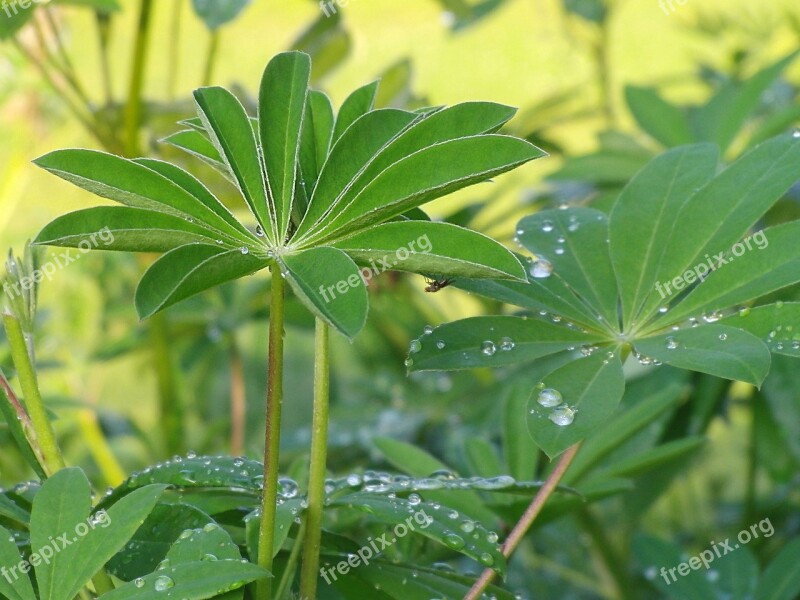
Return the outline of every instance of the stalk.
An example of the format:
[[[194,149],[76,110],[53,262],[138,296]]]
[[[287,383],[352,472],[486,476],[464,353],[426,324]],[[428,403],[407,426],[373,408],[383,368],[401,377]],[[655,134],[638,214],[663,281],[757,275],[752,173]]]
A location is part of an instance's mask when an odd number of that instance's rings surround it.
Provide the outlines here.
[[[39,445],[44,470],[49,477],[66,466],[52,426],[43,402],[34,368],[20,323],[15,317],[9,314],[3,314],[3,320],[13,362],[16,369],[23,395],[23,400]]]
[[[237,343],[235,334],[231,334],[229,357],[230,379],[231,440],[230,444],[232,456],[238,456],[244,454],[246,415],[246,385],[244,373],[243,361]]]
[[[136,156],[139,152],[139,131],[141,122],[143,81],[147,56],[153,0],[141,0],[133,61],[131,70],[128,97],[124,115],[125,129],[125,145],[126,153],[129,157]]]
[[[170,349],[170,341],[167,318],[164,313],[157,313],[150,318],[148,331],[152,352],[152,359],[157,381],[161,429],[164,446],[168,453],[172,455],[182,454],[185,449],[184,412],[183,406],[177,390],[174,365]]]
[[[522,541],[549,498],[555,490],[572,462],[580,446],[579,442],[567,449],[561,457],[555,468],[550,474],[542,487],[536,495],[531,503],[502,546],[502,553],[508,559]],[[495,577],[495,571],[491,569],[486,569],[464,598],[464,600],[479,600],[486,589]]]
[[[264,490],[261,511],[258,550],[258,565],[272,572],[274,549],[275,518],[278,489],[281,411],[282,407],[284,358],[283,345],[285,310],[285,281],[278,265],[274,263],[270,268],[272,275],[268,357],[268,380],[266,406],[265,442],[264,461]],[[272,596],[272,584],[269,578],[260,580],[257,585],[256,600],[270,600]]]
[[[308,492],[308,507],[306,513],[306,527],[300,581],[300,598],[317,598],[316,592],[319,568],[327,454],[327,440],[329,415],[330,377],[329,325],[317,317],[316,322],[315,351],[314,400],[311,451]]]
[[[220,37],[219,29],[218,29],[211,32],[207,53],[206,61],[203,78],[203,86],[210,86],[213,79],[214,69],[218,53]]]
[[[95,410],[86,408],[79,411],[77,417],[81,433],[92,457],[99,469],[107,485],[113,487],[120,485],[126,478],[124,471],[114,455],[105,436],[102,431]]]

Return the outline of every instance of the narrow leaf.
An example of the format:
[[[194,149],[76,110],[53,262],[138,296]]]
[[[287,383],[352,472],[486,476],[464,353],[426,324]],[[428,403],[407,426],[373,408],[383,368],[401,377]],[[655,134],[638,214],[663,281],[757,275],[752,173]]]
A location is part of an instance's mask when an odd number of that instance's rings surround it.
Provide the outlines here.
[[[345,100],[337,116],[333,136],[333,142],[337,141],[354,122],[373,109],[379,83],[375,81],[361,87],[350,94]]]
[[[800,303],[787,303],[779,301],[778,303],[757,307],[752,309],[746,308],[739,311],[734,315],[721,319],[718,324],[733,327],[744,330],[762,340],[772,353],[800,358]]]

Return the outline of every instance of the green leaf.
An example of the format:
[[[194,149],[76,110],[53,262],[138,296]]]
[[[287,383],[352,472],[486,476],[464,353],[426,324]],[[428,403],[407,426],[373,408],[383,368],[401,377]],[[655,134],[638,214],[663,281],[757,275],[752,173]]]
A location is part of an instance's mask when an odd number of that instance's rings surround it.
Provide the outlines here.
[[[717,573],[714,584],[717,592],[717,598],[725,598],[729,600],[753,600],[759,578],[759,565],[752,551],[746,547],[740,547],[734,552],[727,552],[713,562],[711,568]]]
[[[716,597],[713,589],[706,576],[705,570],[701,571],[690,569],[685,561],[685,554],[676,546],[656,538],[639,534],[634,538],[633,547],[633,552],[642,566],[646,578],[664,595],[675,600],[708,600]],[[686,564],[685,570],[689,573],[683,575],[678,573],[677,568],[682,564]],[[673,568],[672,575],[668,570]]]
[[[761,216],[796,182],[800,161],[800,140],[789,133],[764,143],[748,153],[724,171],[684,203],[675,222],[690,224],[682,227],[675,226],[665,248],[669,248],[670,256],[669,263],[663,265],[657,281],[670,281],[719,253],[727,251],[742,238]],[[665,304],[665,300],[651,290],[651,300],[642,312],[647,315],[647,308]]]
[[[693,137],[686,115],[679,108],[663,99],[655,89],[635,86],[626,86],[625,91],[626,101],[633,115],[640,127],[654,139],[666,147],[672,147],[692,143]]]
[[[473,317],[441,325],[412,344],[410,358],[411,371],[464,369],[478,367],[494,367],[530,361],[583,344],[592,344],[604,341],[600,336],[540,319],[509,316]]]
[[[618,292],[608,250],[609,229],[608,218],[600,211],[584,208],[571,208],[564,210],[557,209],[542,211],[522,219],[517,226],[517,237],[520,243],[536,255],[538,260],[549,262],[549,267],[563,279],[587,304],[604,317],[606,327],[612,331],[619,330],[617,310]]]
[[[256,565],[238,560],[217,560],[186,563],[174,566],[128,583],[101,596],[102,600],[162,600],[167,589],[172,596],[188,600],[205,600],[233,590],[239,589],[250,582],[267,577],[272,577],[269,573]]]
[[[667,463],[676,462],[686,464],[688,456],[694,454],[707,442],[703,436],[693,436],[672,441],[647,450],[641,451],[634,455],[614,461],[598,471],[593,478],[601,481],[610,478],[628,478],[640,476]]]
[[[733,327],[714,324],[679,330],[656,336],[635,340],[634,345],[638,353],[644,358],[654,359],[676,367],[705,373],[727,379],[743,381],[759,387],[767,375],[770,367],[770,353],[765,343],[750,333]]]
[[[312,230],[338,203],[345,192],[352,186],[352,182],[381,149],[418,117],[412,113],[395,109],[383,109],[371,112],[356,121],[339,140],[335,142],[327,161],[322,165],[317,184],[313,190],[308,210],[295,235],[298,240],[305,233]]]
[[[154,571],[178,538],[184,531],[199,527],[203,527],[212,522],[212,517],[190,504],[174,504],[160,501],[131,538],[130,543],[110,560],[107,566],[109,572],[124,581],[129,581],[146,575]]]
[[[136,491],[119,502],[106,513],[97,513],[90,521],[90,485],[83,472],[78,469],[64,469],[46,481],[34,500],[31,518],[31,549],[43,558],[49,551],[52,555],[50,560],[35,566],[41,600],[71,600],[88,581],[125,545],[153,508],[164,486],[149,486]]]
[[[231,231],[231,225],[212,209],[179,185],[145,165],[109,154],[91,150],[69,149],[52,152],[34,161],[37,165],[87,191],[130,207],[156,211],[186,219],[197,221],[217,231]]]
[[[278,555],[287,539],[295,519],[302,516],[305,511],[303,504],[307,504],[307,500],[303,498],[284,499],[276,506],[274,536],[273,557]],[[251,513],[245,517],[246,536],[249,555],[251,562],[256,562],[258,558],[258,541],[260,533],[261,514],[259,510]]]
[[[308,92],[311,67],[310,56],[299,52],[287,52],[276,55],[266,67],[261,82],[259,96],[259,132],[265,168],[277,224],[277,241],[283,240],[287,232],[292,209],[302,126]]]
[[[238,547],[232,540],[230,535],[221,527],[214,523],[208,523],[203,528],[187,529],[182,533],[168,551],[166,558],[174,565],[204,560],[241,560],[241,554]]]
[[[104,250],[144,252],[165,252],[186,244],[198,242],[213,243],[217,234],[203,227],[172,215],[149,210],[125,207],[108,207],[104,206],[80,210],[58,217],[47,225],[35,238],[35,244],[77,248],[81,247]]]
[[[384,223],[331,244],[344,251],[359,265],[373,267],[373,276],[376,270],[373,265],[383,270],[397,270],[451,277],[490,278],[508,278],[525,279],[525,270],[513,254],[497,242],[481,234],[446,223],[415,221]]]
[[[3,577],[0,577],[0,593],[6,598],[10,600],[36,600],[36,595],[33,590],[30,578],[26,573],[19,573],[17,577],[11,575],[6,578],[4,570]],[[22,562],[20,551],[11,533],[0,525],[0,565],[13,573],[12,569]]]
[[[334,144],[353,123],[373,109],[379,83],[380,82],[374,81],[357,89],[348,96],[343,103],[337,116],[333,136]]]
[[[506,461],[511,475],[518,479],[533,479],[536,475],[536,468],[538,463],[539,451],[528,433],[526,421],[519,417],[526,412],[531,389],[528,384],[519,383],[507,388],[504,409],[503,447]]]
[[[505,571],[506,561],[497,543],[497,536],[484,528],[482,524],[470,520],[452,516],[452,508],[437,503],[383,496],[366,494],[352,494],[342,498],[333,500],[329,504],[329,508],[344,507],[364,512],[380,522],[396,526],[388,536],[390,541],[395,542],[400,534],[397,526],[403,525],[409,533],[414,532],[434,540],[453,550],[478,561],[485,567],[491,568],[502,575]]]
[[[527,413],[519,416],[527,418],[528,430],[536,443],[549,457],[554,458],[593,432],[612,415],[619,403],[625,388],[625,379],[622,372],[622,366],[618,353],[610,357],[602,350],[592,355],[572,362],[547,375],[539,385],[535,387],[530,397]],[[545,406],[540,402],[546,397],[553,406]]]
[[[495,134],[488,134],[447,141],[427,148],[400,160],[388,168],[367,185],[349,205],[343,208],[324,226],[322,239],[335,239],[342,231],[365,227],[394,217],[434,199],[511,170],[521,165],[544,155],[542,151],[524,140]]]
[[[291,49],[303,52],[311,56],[312,62],[311,81],[316,84],[332,71],[343,64],[351,50],[352,44],[351,35],[343,26],[340,10],[327,15],[323,10],[317,19],[304,30],[290,46]]]
[[[426,477],[437,471],[445,471],[450,470],[447,466],[424,450],[413,445],[386,437],[377,437],[373,439],[373,443],[388,460],[398,468],[417,477]]]
[[[796,559],[800,552],[800,539],[795,539],[787,544],[772,561],[764,572],[755,595],[755,600],[792,600],[800,594],[800,562]]]
[[[351,339],[360,331],[365,324],[368,310],[368,297],[366,287],[361,272],[354,262],[342,251],[334,248],[321,247],[282,257],[282,261],[288,274],[287,278],[294,292],[309,310]]]
[[[206,25],[209,29],[213,31],[237,18],[242,11],[251,3],[251,0],[192,0],[192,4],[196,14]]]
[[[800,221],[781,225],[760,231],[738,243],[721,259],[729,262],[721,265],[715,260],[715,269],[711,272],[707,264],[703,264],[703,272],[708,274],[705,279],[673,308],[653,323],[652,329],[680,322],[689,317],[698,317],[705,313],[715,313],[730,307],[744,304],[800,281],[800,255],[797,251],[797,241],[800,234]],[[695,269],[691,272],[697,275],[700,270]]]
[[[177,248],[165,254],[153,263],[143,276],[136,290],[135,303],[140,318],[144,319],[167,307],[217,285],[251,274],[267,266],[268,260],[244,253],[238,248],[232,249],[213,245],[196,243]]]
[[[141,158],[133,160],[157,172],[181,187],[215,213],[223,221],[229,226],[226,230],[219,227],[224,231],[229,231],[234,238],[244,242],[255,240],[255,236],[243,225],[239,222],[223,203],[210,192],[201,182],[188,172],[177,166],[164,161],[148,158]]]
[[[780,75],[797,56],[798,52],[793,53],[759,72],[744,82],[733,80],[726,82],[710,101],[694,114],[693,121],[699,140],[716,142],[724,151],[730,146],[747,121],[760,107],[764,94]]]
[[[623,190],[611,213],[609,227],[610,253],[620,291],[625,327],[634,321],[647,298],[653,294],[656,283],[665,278],[672,278],[677,272],[672,250],[668,243],[678,222],[678,215],[682,207],[694,192],[712,180],[718,161],[718,151],[715,146],[703,144],[678,148],[667,152],[648,163]]]
[[[309,195],[313,192],[320,174],[322,167],[327,159],[330,150],[334,123],[334,116],[332,104],[327,95],[320,91],[310,90],[308,96],[306,105],[300,144],[300,154],[299,158],[301,174],[305,189]]]
[[[245,110],[237,98],[226,89],[219,87],[199,88],[193,94],[198,107],[198,113],[218,152],[223,159],[229,171],[233,174],[238,188],[267,236],[274,241],[279,239],[271,218],[275,213],[274,207],[270,210],[256,138]]]
[[[162,139],[161,142],[166,143],[184,151],[209,165],[219,172],[227,179],[233,183],[235,179],[228,169],[214,144],[201,132],[194,130],[183,130],[170,135]]]

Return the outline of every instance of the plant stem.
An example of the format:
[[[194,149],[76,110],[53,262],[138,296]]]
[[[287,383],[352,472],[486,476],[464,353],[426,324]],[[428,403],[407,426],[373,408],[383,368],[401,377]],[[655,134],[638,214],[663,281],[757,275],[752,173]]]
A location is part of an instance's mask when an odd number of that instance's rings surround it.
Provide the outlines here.
[[[274,549],[275,518],[278,489],[281,412],[283,395],[283,376],[284,364],[283,347],[285,308],[285,281],[278,265],[274,263],[270,268],[272,275],[268,359],[268,378],[266,412],[264,463],[264,490],[261,511],[258,550],[258,565],[272,572]],[[272,593],[271,578],[258,581],[256,596],[257,600],[270,600]]]
[[[204,70],[203,81],[202,86],[210,86],[213,78],[214,69],[218,53],[220,37],[219,29],[218,29],[211,32],[207,53],[206,62]]]
[[[133,157],[139,154],[139,132],[141,123],[142,103],[142,91],[147,55],[153,0],[141,0],[132,68],[131,68],[129,89],[124,118],[125,124],[125,149],[128,157]]]
[[[303,540],[305,536],[306,526],[306,520],[304,517],[298,530],[297,537],[288,560],[280,583],[275,595],[275,600],[283,600],[290,590],[291,584],[295,574],[300,552],[303,546]]]
[[[39,388],[35,370],[30,357],[24,335],[19,321],[13,316],[9,314],[3,314],[3,320],[13,362],[19,379],[25,405],[42,454],[43,468],[49,477],[66,466],[52,426],[43,402]]]
[[[235,456],[242,455],[244,451],[245,439],[246,405],[246,391],[243,362],[234,333],[231,337],[229,354],[230,376],[231,432],[231,440],[230,444],[231,454]]]
[[[101,78],[106,106],[112,106],[114,102],[113,90],[111,76],[108,47],[110,35],[111,17],[107,13],[96,12],[95,19],[98,37]]]
[[[152,359],[157,381],[162,441],[167,452],[172,455],[182,454],[185,450],[184,411],[177,389],[174,366],[170,349],[170,338],[167,318],[164,313],[157,313],[150,318],[148,332],[152,354]]]
[[[329,326],[318,317],[316,320],[315,345],[314,399],[311,450],[308,491],[308,507],[306,513],[306,529],[300,583],[300,598],[316,598],[320,553],[327,454],[327,444],[329,413],[330,377]]]
[[[183,4],[183,0],[173,0],[173,11],[171,16],[170,33],[168,73],[167,94],[170,101],[174,100],[178,77],[180,58],[180,46],[179,42],[180,38],[181,20]]]
[[[502,546],[503,555],[508,559],[519,545],[541,511],[546,502],[555,490],[575,457],[580,447],[580,443],[572,446],[565,451],[541,488]],[[464,598],[464,600],[478,600],[495,577],[495,572],[491,569],[486,569]]]
[[[92,457],[99,469],[107,486],[117,487],[126,479],[125,473],[113,453],[105,436],[99,424],[96,412],[92,409],[87,408],[79,411],[77,418],[81,433]]]

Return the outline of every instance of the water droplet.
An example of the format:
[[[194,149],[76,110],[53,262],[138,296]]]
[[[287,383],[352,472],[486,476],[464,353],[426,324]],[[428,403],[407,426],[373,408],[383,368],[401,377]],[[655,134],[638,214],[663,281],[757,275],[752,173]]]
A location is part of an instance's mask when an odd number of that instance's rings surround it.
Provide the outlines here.
[[[645,570],[644,575],[647,580],[651,581],[655,580],[658,572],[656,567],[654,566],[650,566]]]
[[[557,243],[561,244],[565,243],[566,239],[564,236],[558,236],[556,239]]]
[[[223,244],[223,240],[221,239],[217,239],[216,242],[217,244],[221,245]]]
[[[138,588],[142,588],[145,584],[145,582],[143,578],[139,577],[134,580],[134,586]]]
[[[494,563],[494,558],[488,553],[482,553],[479,558],[480,563],[487,567],[491,567]]]
[[[532,277],[539,279],[548,278],[552,274],[553,270],[553,265],[548,261],[544,259],[539,259],[532,264],[529,271]]]
[[[728,337],[727,334],[723,333],[718,336],[719,338],[719,340],[723,341],[727,340]]]
[[[488,532],[487,535],[487,541],[490,543],[495,544],[498,542],[499,538],[498,534],[495,532]]]
[[[679,342],[672,336],[668,336],[666,339],[666,343],[665,344],[667,349],[671,350],[676,349],[680,346]]]
[[[454,533],[450,533],[445,536],[444,540],[447,545],[453,549],[458,550],[464,547],[465,543],[464,539],[460,536]]]
[[[563,255],[565,251],[563,247],[557,247],[554,251],[556,255]]]
[[[422,343],[418,340],[414,340],[410,343],[410,347],[409,349],[410,353],[415,353],[419,352],[422,348]]]
[[[468,520],[463,522],[460,526],[461,531],[465,533],[472,533],[475,529],[475,523],[472,521]]]
[[[264,231],[261,225],[257,225],[255,231],[256,235],[259,237],[263,237],[264,235]]]
[[[496,345],[491,341],[486,340],[481,345],[481,353],[486,356],[493,356],[496,352]]]
[[[537,402],[544,407],[554,407],[560,405],[562,401],[562,396],[560,392],[551,388],[541,390],[537,398]]]
[[[712,569],[707,572],[706,577],[708,581],[712,582],[716,582],[719,578],[719,572],[713,569]]]
[[[792,137],[795,139],[800,139],[800,129],[795,129],[792,133]]]
[[[174,587],[175,583],[170,577],[166,576],[160,576],[155,579],[154,586],[155,591],[159,592],[167,590]]]
[[[500,341],[500,349],[503,351],[509,351],[515,349],[515,343],[513,339],[509,337],[503,337]]]
[[[444,349],[446,347],[446,343],[444,341],[440,340],[438,340],[435,345],[436,345],[436,348],[440,350]]]
[[[203,528],[204,531],[208,533],[208,532],[212,532],[220,528],[219,527],[216,523],[207,523]]]
[[[549,419],[558,426],[569,426],[574,420],[575,415],[577,411],[568,406],[562,406],[553,410],[549,416]]]
[[[417,494],[416,494],[411,493],[408,497],[408,502],[411,506],[415,506],[419,505],[422,501],[421,497]]]
[[[249,250],[248,248],[243,246],[243,247],[240,248],[240,251],[242,255],[245,255],[249,254]]]
[[[406,366],[408,368],[412,367],[414,363],[413,359],[409,358],[407,358],[404,362],[404,366]]]
[[[571,223],[568,227],[568,231],[573,232],[577,231],[579,228],[579,223],[575,222],[576,223]]]
[[[703,320],[707,323],[713,323],[719,320],[722,316],[722,315],[719,311],[715,311],[711,313],[703,316]]]
[[[428,335],[430,334],[434,331],[434,327],[429,325],[426,325],[423,330],[424,334]]]
[[[745,307],[740,309],[738,313],[740,317],[745,317],[749,315],[751,311],[750,307]]]
[[[669,310],[667,306],[663,306],[659,308],[658,311],[660,314],[664,314],[668,312],[668,310]]]
[[[543,232],[549,232],[553,231],[554,227],[552,221],[546,220],[542,222],[542,226],[541,228]]]
[[[348,486],[354,487],[360,485],[362,480],[361,479],[360,475],[356,474],[350,474],[346,479]]]

